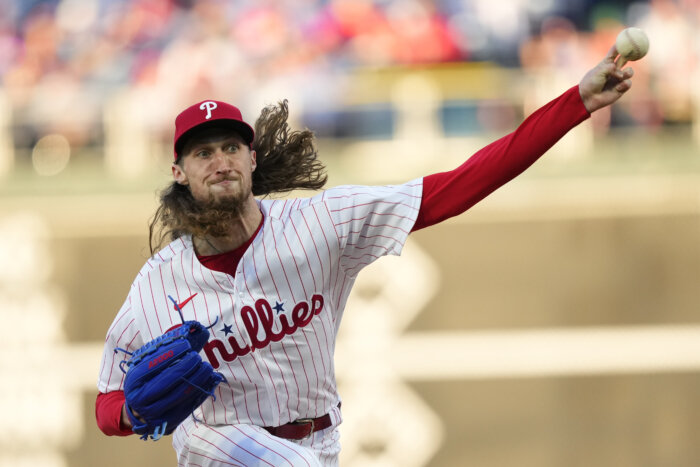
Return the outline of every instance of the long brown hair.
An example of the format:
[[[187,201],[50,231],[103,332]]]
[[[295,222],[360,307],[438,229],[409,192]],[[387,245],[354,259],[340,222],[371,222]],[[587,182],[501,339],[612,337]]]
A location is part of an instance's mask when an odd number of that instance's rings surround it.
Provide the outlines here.
[[[298,189],[316,190],[322,188],[327,180],[325,166],[318,158],[313,132],[307,129],[301,130],[291,130],[288,123],[289,112],[287,99],[275,105],[269,105],[263,109],[255,124],[256,136],[251,148],[256,151],[257,167],[252,176],[252,191],[255,196],[263,196],[275,193],[285,193]],[[195,200],[187,186],[174,182],[160,192],[160,204],[149,224],[149,247],[152,255],[166,243],[186,234],[198,236],[222,234],[207,221],[213,217],[220,219],[233,216],[226,208],[213,213],[210,208],[203,206]],[[181,163],[181,154],[175,163]]]

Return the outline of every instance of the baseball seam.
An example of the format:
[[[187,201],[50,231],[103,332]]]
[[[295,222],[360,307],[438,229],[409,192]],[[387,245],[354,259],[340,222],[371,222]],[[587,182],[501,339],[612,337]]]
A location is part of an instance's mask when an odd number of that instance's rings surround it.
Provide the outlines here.
[[[629,31],[626,31],[625,34],[626,38],[629,40],[633,47],[632,51],[630,51],[634,53],[628,53],[626,58],[634,60],[640,57],[641,53],[641,50],[638,43],[634,40],[633,36],[631,35]]]

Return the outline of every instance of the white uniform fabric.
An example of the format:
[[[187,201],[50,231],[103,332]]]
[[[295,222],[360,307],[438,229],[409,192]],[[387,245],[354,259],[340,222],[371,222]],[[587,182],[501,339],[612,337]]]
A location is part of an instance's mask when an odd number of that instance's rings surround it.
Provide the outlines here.
[[[196,422],[191,417],[183,423],[173,435],[173,444],[178,454],[178,466],[200,467],[219,467],[232,465],[241,466],[297,466],[322,467],[338,466],[338,456],[340,451],[339,434],[335,422],[333,427],[315,432],[309,439],[293,441],[275,437],[260,427],[252,425],[220,425],[214,426]],[[337,415],[332,418],[338,421]]]
[[[169,297],[173,297],[181,306],[185,320],[197,320],[210,328],[211,337],[201,354],[227,379],[216,389],[216,400],[210,398],[193,414],[201,423],[191,420],[181,425],[172,437],[181,465],[285,465],[258,455],[236,460],[226,456],[235,444],[249,446],[252,438],[274,454],[274,446],[307,447],[321,465],[336,465],[339,448],[337,428],[341,421],[333,358],[335,340],[345,305],[355,278],[362,268],[384,255],[400,253],[419,211],[422,191],[422,178],[402,185],[377,187],[345,186],[330,189],[310,198],[258,201],[264,219],[262,227],[240,261],[235,276],[208,269],[199,263],[189,236],[175,240],[148,261],[132,285],[129,295],[108,331],[98,382],[99,392],[122,390],[124,375],[118,368],[124,354],[115,354],[114,349],[119,347],[132,351],[182,322]],[[309,440],[293,442],[274,437],[257,427],[282,425],[300,418],[314,418],[331,413],[334,426],[318,432]],[[224,463],[212,464],[203,456],[191,461],[187,453],[202,453],[208,443],[212,444],[204,454]]]

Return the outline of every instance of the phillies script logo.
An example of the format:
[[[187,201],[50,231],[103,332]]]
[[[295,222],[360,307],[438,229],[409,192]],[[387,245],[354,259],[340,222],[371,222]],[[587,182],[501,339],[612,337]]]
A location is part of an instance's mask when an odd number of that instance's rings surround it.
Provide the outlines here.
[[[247,332],[251,339],[251,345],[241,346],[234,336],[229,336],[226,342],[219,339],[210,340],[203,349],[209,361],[214,368],[218,368],[220,364],[215,350],[225,362],[234,361],[238,356],[243,356],[256,349],[261,349],[267,346],[271,342],[278,342],[286,335],[291,335],[298,329],[307,326],[311,321],[313,317],[322,311],[324,303],[323,295],[313,294],[310,303],[303,301],[295,304],[290,315],[280,314],[276,319],[279,323],[280,332],[274,332],[275,318],[273,308],[267,300],[261,298],[255,302],[255,308],[245,305],[241,310],[241,318]]]

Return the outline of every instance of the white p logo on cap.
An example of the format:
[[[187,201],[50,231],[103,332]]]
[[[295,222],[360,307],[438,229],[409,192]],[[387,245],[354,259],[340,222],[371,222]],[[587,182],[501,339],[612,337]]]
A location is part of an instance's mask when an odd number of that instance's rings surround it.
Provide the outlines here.
[[[206,110],[207,112],[205,119],[209,120],[212,116],[212,115],[211,111],[217,108],[217,106],[216,102],[208,101],[206,101],[201,104],[199,108],[202,110]]]

